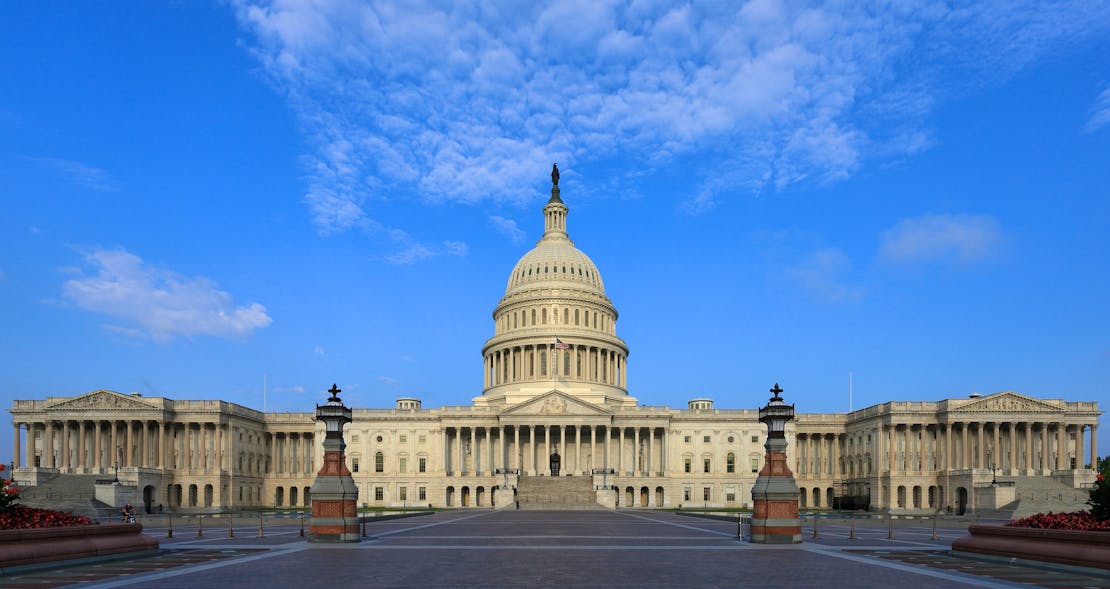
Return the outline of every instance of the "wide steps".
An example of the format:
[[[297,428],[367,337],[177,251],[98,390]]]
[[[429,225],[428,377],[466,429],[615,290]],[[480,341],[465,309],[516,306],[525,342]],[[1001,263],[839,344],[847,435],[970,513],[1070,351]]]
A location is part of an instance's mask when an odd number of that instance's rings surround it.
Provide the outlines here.
[[[605,509],[597,501],[591,477],[545,477],[523,476],[518,480],[516,500],[520,510],[584,510]]]
[[[96,518],[104,516],[107,506],[95,498],[95,484],[97,480],[105,479],[104,475],[61,474],[39,485],[21,490],[19,503],[30,507],[67,512]]]
[[[1088,510],[1089,493],[1083,489],[1076,489],[1049,477],[1025,476],[1018,476],[1008,479],[1014,481],[1017,500],[1017,506],[1012,515],[1012,519],[1019,519],[1039,513],[1054,512],[1070,512]]]

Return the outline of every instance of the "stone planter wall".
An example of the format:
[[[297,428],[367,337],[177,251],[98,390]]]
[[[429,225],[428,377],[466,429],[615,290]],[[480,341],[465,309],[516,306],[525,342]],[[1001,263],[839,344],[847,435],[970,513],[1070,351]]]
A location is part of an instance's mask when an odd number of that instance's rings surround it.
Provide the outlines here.
[[[1075,531],[983,525],[971,525],[969,529],[969,535],[955,541],[952,546],[954,551],[1082,566],[1110,569],[1110,532],[1094,531]]]
[[[21,530],[0,530],[0,574],[9,567],[39,564],[64,560],[98,557],[134,552],[154,551],[160,547],[156,539],[142,534],[142,524],[103,524],[84,526],[40,528]]]

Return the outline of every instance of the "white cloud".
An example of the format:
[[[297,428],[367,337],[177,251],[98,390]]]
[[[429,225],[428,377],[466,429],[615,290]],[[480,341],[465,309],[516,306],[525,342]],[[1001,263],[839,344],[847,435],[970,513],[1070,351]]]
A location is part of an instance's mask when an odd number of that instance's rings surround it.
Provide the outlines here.
[[[846,277],[851,269],[851,260],[838,248],[825,248],[818,251],[800,263],[786,269],[785,275],[816,296],[831,302],[852,302],[860,300],[865,294],[865,289],[849,285]]]
[[[98,191],[112,191],[116,189],[115,184],[109,175],[105,170],[79,162],[56,158],[47,158],[30,158],[36,162],[50,168],[64,177],[70,182],[82,187]]]
[[[510,238],[513,243],[520,243],[526,235],[524,230],[520,229],[516,221],[514,220],[495,215],[490,215],[489,219],[491,223],[498,232],[503,234]]]
[[[206,277],[186,277],[172,271],[151,266],[135,255],[123,250],[95,249],[85,255],[85,259],[95,272],[92,276],[79,271],[79,276],[66,281],[63,286],[63,297],[83,309],[105,314],[125,324],[105,326],[117,333],[148,336],[157,341],[165,342],[181,336],[209,335],[223,337],[244,337],[273,322],[259,303],[236,306],[230,294],[220,290]]]
[[[278,394],[287,394],[285,393],[301,394],[305,392],[304,386],[296,385],[295,386],[283,387],[277,387],[273,388],[271,392]]]
[[[398,229],[387,230],[388,238],[401,249],[383,257],[386,262],[397,265],[409,265],[421,261],[445,255],[464,257],[468,254],[468,246],[465,242],[453,241],[444,241],[437,245],[432,245],[421,243],[415,240],[405,231]]]
[[[313,353],[318,356],[326,356],[327,352],[326,351],[322,346],[318,345],[316,345],[313,350]]]
[[[559,0],[541,3],[442,3],[339,0],[232,0],[238,20],[251,36],[248,45],[297,114],[312,147],[306,158],[308,189],[305,199],[322,233],[374,225],[367,212],[369,204],[399,197],[472,203],[489,200],[522,203],[541,196],[545,172],[554,160],[567,167],[617,156],[636,158],[647,169],[679,164],[695,179],[686,195],[687,211],[705,211],[729,195],[778,189],[798,182],[832,182],[853,175],[866,161],[915,155],[933,143],[925,118],[944,97],[1009,75],[1062,45],[1102,38],[1110,28],[1110,9],[1081,0],[1046,5],[1038,0],[953,6],[937,0],[874,4],[868,2],[803,5],[766,0],[743,3],[705,3],[673,7],[671,3]]]
[[[1092,110],[1092,114],[1083,129],[1087,132],[1093,132],[1110,123],[1110,86],[1101,92]]]
[[[996,252],[1002,241],[1002,234],[998,223],[992,216],[978,215],[927,214],[916,218],[900,220],[893,228],[884,231],[880,236],[879,259],[894,263],[909,263],[947,259],[963,263],[975,262],[989,257]]]

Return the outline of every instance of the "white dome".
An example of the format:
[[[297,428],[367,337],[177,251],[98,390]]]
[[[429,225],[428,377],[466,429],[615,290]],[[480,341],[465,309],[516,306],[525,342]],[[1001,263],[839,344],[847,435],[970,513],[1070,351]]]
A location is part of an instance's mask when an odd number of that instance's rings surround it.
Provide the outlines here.
[[[523,256],[516,264],[509,278],[506,290],[506,296],[534,288],[549,287],[565,288],[576,287],[605,297],[604,285],[597,267],[587,255],[575,247],[569,240],[541,240],[538,245]]]

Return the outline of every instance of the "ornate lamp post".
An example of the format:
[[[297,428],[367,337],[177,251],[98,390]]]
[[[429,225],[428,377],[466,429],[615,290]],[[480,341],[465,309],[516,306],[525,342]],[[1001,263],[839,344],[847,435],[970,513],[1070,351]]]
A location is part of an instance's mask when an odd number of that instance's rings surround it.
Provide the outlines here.
[[[309,529],[308,542],[360,542],[359,519],[357,512],[358,489],[345,462],[345,444],[342,434],[343,425],[352,422],[352,410],[344,405],[338,396],[341,391],[334,383],[332,388],[328,391],[331,395],[325,405],[316,405],[316,420],[324,422],[325,430],[323,464],[310,490],[312,512]]]
[[[779,393],[783,391],[777,383],[770,391],[773,395],[767,405],[759,410],[759,421],[767,425],[768,436],[764,446],[766,450],[765,463],[752,489],[753,509],[751,528],[751,543],[788,544],[801,542],[801,530],[798,516],[799,492],[792,473],[787,466],[786,457],[787,442],[785,436],[786,423],[795,418],[794,406],[785,404]]]

